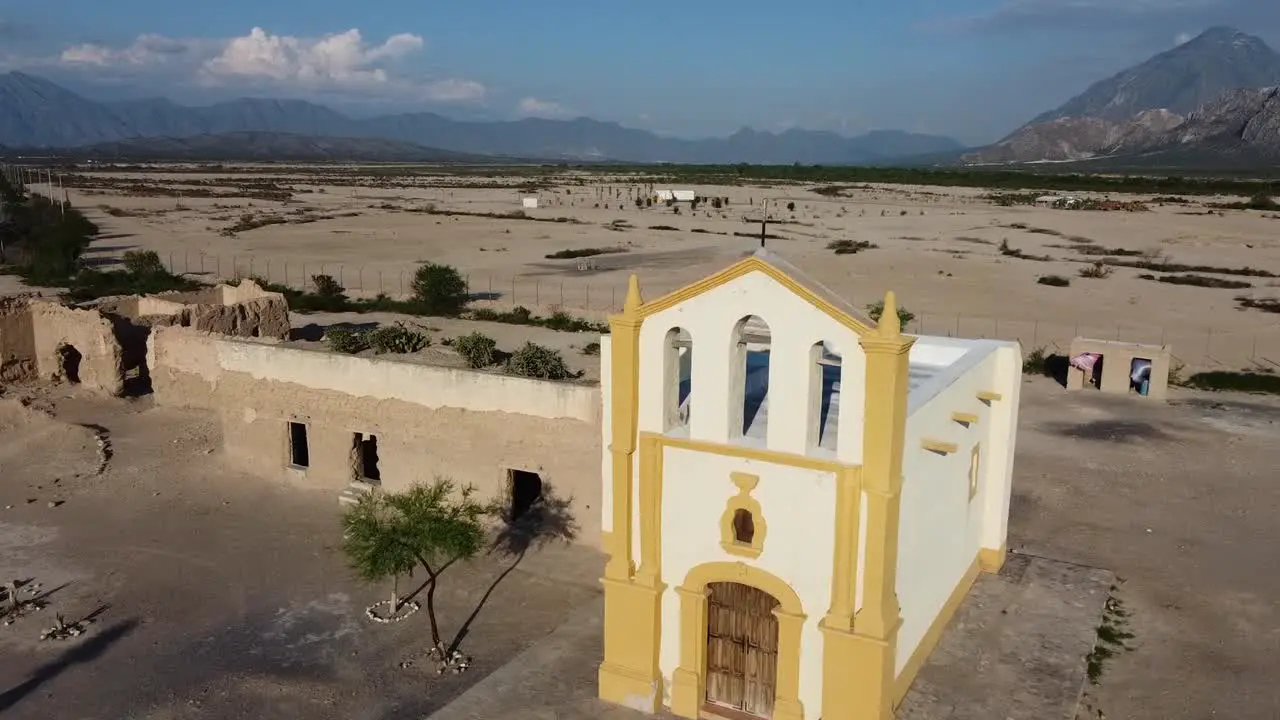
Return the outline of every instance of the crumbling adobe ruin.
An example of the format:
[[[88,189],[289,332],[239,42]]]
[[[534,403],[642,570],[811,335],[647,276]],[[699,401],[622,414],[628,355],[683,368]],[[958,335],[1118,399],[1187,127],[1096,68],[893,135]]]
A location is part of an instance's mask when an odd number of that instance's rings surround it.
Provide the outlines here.
[[[31,295],[0,298],[0,383],[69,382],[117,396],[149,388],[149,371],[146,364],[147,344],[152,326],[183,326],[233,336],[287,338],[290,328],[287,303],[280,293],[268,292],[249,280],[237,286],[221,285],[197,292],[113,297],[73,306],[55,299]]]

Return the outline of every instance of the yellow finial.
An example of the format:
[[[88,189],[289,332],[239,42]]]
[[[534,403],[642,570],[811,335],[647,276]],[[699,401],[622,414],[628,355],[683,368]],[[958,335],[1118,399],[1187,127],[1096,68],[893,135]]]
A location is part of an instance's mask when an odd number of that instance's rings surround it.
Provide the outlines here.
[[[877,326],[877,333],[884,337],[897,337],[901,335],[901,322],[898,314],[895,295],[893,291],[888,291],[885,296],[883,307]]]
[[[640,289],[638,275],[632,273],[629,278],[628,289],[623,308],[624,313],[629,314],[635,313],[643,302]]]

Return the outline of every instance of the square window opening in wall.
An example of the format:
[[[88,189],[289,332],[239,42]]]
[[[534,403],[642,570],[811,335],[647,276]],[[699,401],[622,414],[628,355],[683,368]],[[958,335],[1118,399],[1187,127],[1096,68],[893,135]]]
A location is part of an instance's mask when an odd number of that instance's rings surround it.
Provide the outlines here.
[[[304,423],[290,421],[288,425],[289,441],[289,463],[291,467],[305,469],[309,467],[309,451],[307,427]]]
[[[531,471],[516,469],[507,469],[507,491],[510,503],[508,510],[510,521],[514,522],[522,517],[542,498],[543,482],[539,474]]]
[[[379,485],[381,478],[380,473],[377,436],[372,434],[353,433],[352,462],[355,479]]]

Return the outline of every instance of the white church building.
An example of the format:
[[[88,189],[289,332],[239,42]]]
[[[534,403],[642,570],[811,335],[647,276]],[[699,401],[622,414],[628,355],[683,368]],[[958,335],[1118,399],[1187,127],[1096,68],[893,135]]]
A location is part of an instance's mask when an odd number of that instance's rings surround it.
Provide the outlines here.
[[[664,710],[681,717],[888,720],[980,571],[997,571],[1004,560],[1022,361],[1017,343],[904,335],[892,292],[887,295],[877,323],[763,248],[714,276],[647,303],[633,275],[623,312],[611,318],[611,335],[602,338],[604,545],[610,556],[605,573],[604,657],[599,669],[600,698],[650,713]]]

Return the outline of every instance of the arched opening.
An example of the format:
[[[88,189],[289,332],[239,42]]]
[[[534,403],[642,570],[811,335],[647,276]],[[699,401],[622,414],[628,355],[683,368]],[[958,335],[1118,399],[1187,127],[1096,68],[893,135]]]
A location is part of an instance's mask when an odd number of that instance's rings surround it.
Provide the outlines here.
[[[767,399],[769,387],[771,330],[766,322],[758,316],[752,315],[740,320],[735,327],[732,340],[731,389],[730,396],[731,428],[736,435],[763,440],[767,439]]]
[[[778,619],[774,612],[781,604],[773,596],[753,586],[732,582],[714,582],[707,585],[708,611],[707,618],[705,703],[713,714],[718,709],[725,709],[753,717],[772,718],[776,697],[778,666],[779,631]]]
[[[69,383],[78,384],[81,382],[80,370],[83,357],[81,353],[72,345],[64,343],[57,348],[59,365],[62,375]]]
[[[735,511],[733,519],[733,534],[735,542],[747,545],[751,544],[755,535],[755,528],[754,517],[750,510],[740,508]]]
[[[839,414],[839,399],[842,358],[822,341],[812,346],[810,353],[810,361],[808,443],[809,447],[819,447],[835,451],[838,436],[837,429]]]
[[[693,347],[691,336],[687,330],[677,327],[668,331],[665,338],[664,351],[664,431],[680,427],[689,427],[691,404]]]

